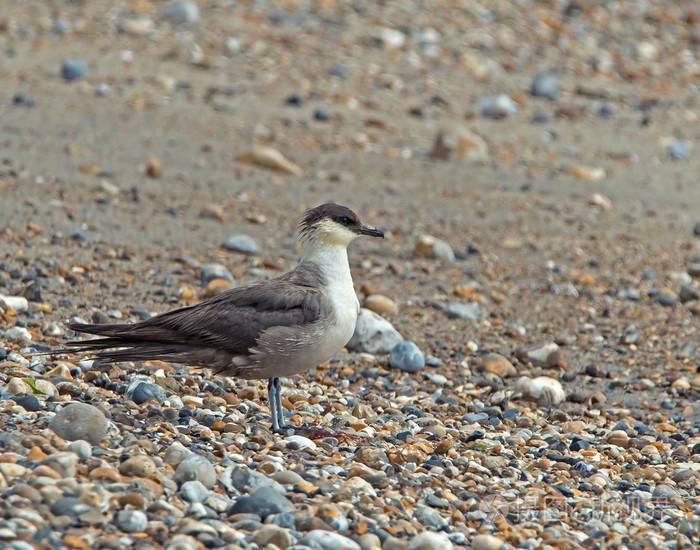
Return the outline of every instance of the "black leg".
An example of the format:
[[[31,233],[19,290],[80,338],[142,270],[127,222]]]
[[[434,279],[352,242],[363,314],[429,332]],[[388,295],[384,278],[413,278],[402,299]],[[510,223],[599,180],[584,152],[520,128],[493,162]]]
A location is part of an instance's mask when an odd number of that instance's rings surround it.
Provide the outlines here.
[[[277,378],[270,378],[268,381],[268,402],[272,424],[272,428],[273,432],[280,433],[280,427],[278,421],[277,405],[276,390],[276,384]]]
[[[280,378],[274,378],[274,389],[276,404],[275,408],[277,416],[277,423],[280,430],[285,430],[287,426],[284,419],[284,410],[281,399],[281,382]]]

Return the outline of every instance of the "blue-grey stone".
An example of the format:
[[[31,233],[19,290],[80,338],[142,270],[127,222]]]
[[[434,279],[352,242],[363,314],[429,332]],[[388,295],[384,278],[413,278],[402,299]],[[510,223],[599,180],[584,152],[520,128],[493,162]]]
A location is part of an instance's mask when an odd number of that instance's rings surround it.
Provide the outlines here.
[[[69,404],[64,407],[53,417],[49,423],[49,428],[62,438],[68,441],[83,440],[87,441],[93,444],[98,444],[106,436],[109,425],[109,422],[104,415],[101,410],[94,406],[86,403],[75,402]]]
[[[56,516],[66,515],[69,516],[76,516],[91,511],[92,507],[84,503],[78,497],[62,497],[51,504],[50,509],[51,513]]]
[[[165,17],[174,25],[192,24],[198,22],[200,17],[200,11],[197,3],[191,0],[175,0],[169,4],[165,11]]]
[[[531,82],[530,91],[531,95],[537,97],[545,98],[550,100],[554,100],[558,98],[560,92],[557,80],[552,74],[544,73],[535,76]]]
[[[196,480],[184,482],[180,489],[180,494],[185,501],[194,503],[197,502],[202,502],[207,498],[209,491],[200,481]]]
[[[136,380],[129,385],[126,392],[126,397],[137,404],[141,404],[151,400],[155,400],[162,404],[167,399],[167,395],[164,389],[158,385],[148,381],[142,380]]]
[[[477,109],[481,115],[488,118],[497,119],[505,118],[518,112],[517,104],[508,96],[504,94],[498,94],[500,95],[486,97],[480,100],[477,105]]]
[[[263,520],[270,515],[294,511],[294,506],[286,497],[271,487],[262,487],[250,495],[241,497],[236,501],[229,511],[229,515],[241,513],[253,513],[259,515]]]
[[[116,517],[116,526],[121,530],[128,533],[142,532],[146,530],[148,525],[148,519],[145,513],[139,510],[121,510]]]
[[[448,526],[447,520],[441,516],[441,515],[438,511],[420,503],[413,512],[413,518],[426,528],[437,531],[441,530]]]
[[[216,482],[216,473],[212,464],[205,458],[199,455],[191,454],[183,460],[178,466],[173,478],[178,484],[182,484],[188,481],[198,480],[207,488],[213,487]]]
[[[256,255],[260,254],[261,250],[259,246],[250,236],[243,234],[237,234],[229,237],[223,241],[221,246],[227,250],[248,255]]]
[[[40,411],[43,407],[40,401],[33,395],[24,395],[22,396],[16,396],[12,397],[13,400],[27,411],[31,412]]]
[[[234,277],[224,265],[216,263],[209,264],[206,264],[201,267],[201,284],[204,285],[215,279],[223,279],[232,283],[236,282]]]
[[[64,80],[68,82],[83,79],[87,74],[87,66],[83,61],[75,59],[67,59],[63,61],[61,69],[61,75]]]
[[[362,307],[358,316],[354,333],[347,345],[348,349],[374,354],[389,353],[403,338],[389,321],[372,311]]]
[[[406,372],[413,373],[420,371],[425,365],[425,358],[423,353],[417,345],[410,341],[401,341],[392,348],[390,354],[390,366]]]
[[[470,302],[466,303],[453,303],[448,307],[447,314],[449,318],[457,318],[472,321],[480,321],[484,316],[484,312],[480,305],[476,302]]]
[[[689,151],[686,145],[680,139],[675,139],[673,143],[667,148],[667,156],[673,160],[689,160]]]

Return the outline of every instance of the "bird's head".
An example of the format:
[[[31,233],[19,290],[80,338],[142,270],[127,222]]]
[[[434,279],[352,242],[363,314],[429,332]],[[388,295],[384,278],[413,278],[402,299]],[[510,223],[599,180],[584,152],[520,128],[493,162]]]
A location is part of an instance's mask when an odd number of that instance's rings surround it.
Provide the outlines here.
[[[364,225],[353,211],[346,207],[332,203],[326,203],[311,209],[307,210],[299,225],[301,242],[308,243],[347,247],[354,239],[361,235],[376,237],[384,237],[384,231],[375,227]]]

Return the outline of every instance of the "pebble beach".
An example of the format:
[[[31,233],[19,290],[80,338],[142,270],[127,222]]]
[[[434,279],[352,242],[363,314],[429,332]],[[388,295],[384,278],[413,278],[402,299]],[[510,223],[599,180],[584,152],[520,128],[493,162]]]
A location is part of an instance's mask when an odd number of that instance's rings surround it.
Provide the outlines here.
[[[508,1],[164,0],[5,2],[0,14],[0,547],[9,549],[324,550],[692,549],[700,546],[700,38],[700,7],[696,1]],[[283,382],[283,403],[299,433],[276,435],[270,427],[266,382],[213,376],[208,370],[159,361],[99,365],[88,356],[47,353],[80,336],[68,329],[69,322],[121,323],[141,320],[292,269],[300,254],[295,227],[304,210],[327,201],[348,205],[367,223],[385,228],[386,239],[358,240],[348,252],[361,310],[353,338],[334,359]]]

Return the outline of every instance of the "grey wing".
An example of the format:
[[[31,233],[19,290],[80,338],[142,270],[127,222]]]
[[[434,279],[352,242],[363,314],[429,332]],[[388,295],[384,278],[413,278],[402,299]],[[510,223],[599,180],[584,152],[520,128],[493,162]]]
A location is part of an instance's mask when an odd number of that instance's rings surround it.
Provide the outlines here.
[[[262,334],[272,328],[292,327],[315,322],[320,317],[322,296],[317,287],[298,282],[293,275],[288,274],[279,278],[232,289],[199,304],[170,311],[139,323],[110,325],[93,325],[71,324],[71,329],[105,337],[94,340],[70,342],[68,346],[71,351],[94,351],[101,360],[116,361],[159,359],[222,367],[235,357],[248,356]]]

